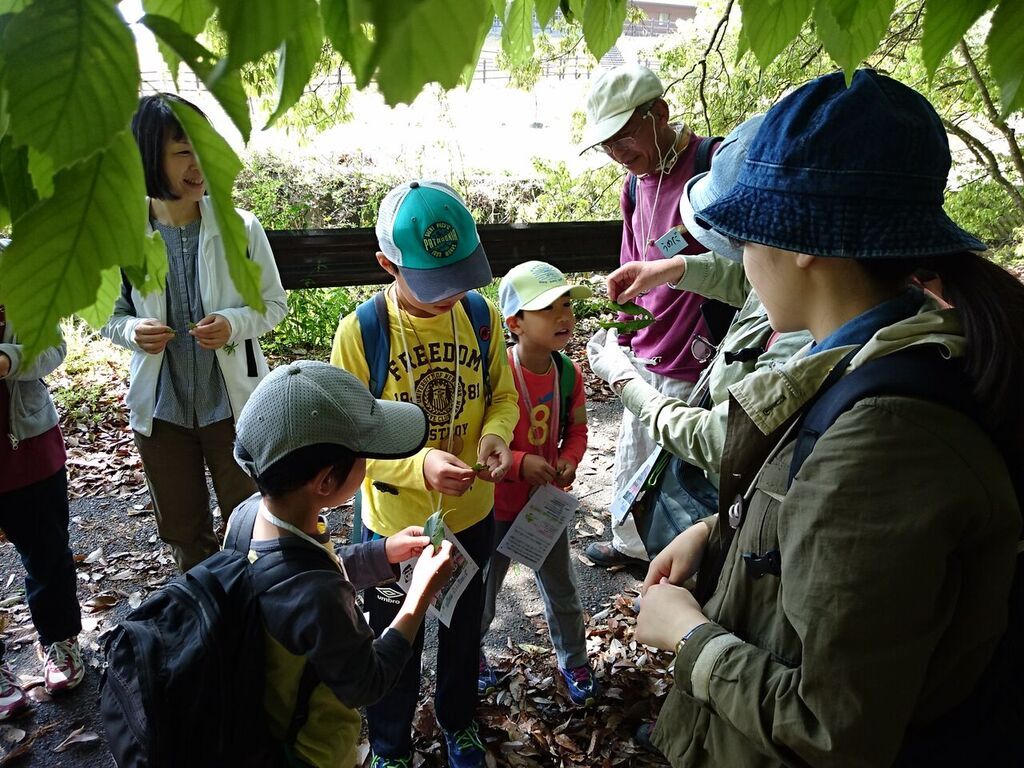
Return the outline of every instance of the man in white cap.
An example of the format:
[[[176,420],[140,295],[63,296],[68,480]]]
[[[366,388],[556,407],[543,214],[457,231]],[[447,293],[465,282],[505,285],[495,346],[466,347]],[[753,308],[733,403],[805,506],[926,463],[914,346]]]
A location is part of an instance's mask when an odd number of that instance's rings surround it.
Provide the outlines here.
[[[620,201],[624,223],[620,255],[621,264],[658,260],[680,254],[702,253],[707,249],[685,232],[679,212],[679,201],[686,181],[709,168],[711,155],[719,140],[696,135],[684,124],[671,124],[661,81],[650,69],[635,63],[608,70],[595,83],[588,98],[583,150],[598,147],[628,171]],[[664,395],[685,400],[713,351],[700,311],[704,297],[662,284],[635,300],[654,314],[658,320],[646,328],[617,336],[620,344],[627,348],[640,375]],[[618,496],[657,445],[647,429],[628,411],[624,414],[617,444],[613,492]],[[649,558],[630,515],[620,526],[613,526],[613,541],[592,543],[585,551],[592,561],[605,567]]]

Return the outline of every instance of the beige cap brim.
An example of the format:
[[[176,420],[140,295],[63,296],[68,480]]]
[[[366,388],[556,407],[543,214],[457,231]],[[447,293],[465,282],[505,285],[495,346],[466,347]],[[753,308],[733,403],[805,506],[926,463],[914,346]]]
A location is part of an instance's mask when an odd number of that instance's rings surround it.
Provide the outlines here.
[[[611,116],[599,122],[585,127],[580,153],[581,155],[588,150],[612,137],[624,127],[635,111],[635,106],[625,111]]]
[[[570,285],[563,285],[545,291],[522,305],[520,310],[534,311],[544,309],[551,305],[560,297],[567,294],[573,299],[589,298],[594,294],[588,286],[580,285],[568,286]]]

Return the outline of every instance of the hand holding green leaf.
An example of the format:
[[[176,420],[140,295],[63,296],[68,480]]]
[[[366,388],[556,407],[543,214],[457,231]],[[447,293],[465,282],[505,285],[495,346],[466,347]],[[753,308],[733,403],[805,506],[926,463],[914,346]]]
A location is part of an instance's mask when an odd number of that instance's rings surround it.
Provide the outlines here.
[[[615,329],[620,332],[633,332],[645,328],[654,323],[657,319],[650,310],[631,301],[621,304],[610,301],[604,301],[602,309],[608,311],[633,316],[634,320],[604,320],[598,321],[599,327],[606,329]]]

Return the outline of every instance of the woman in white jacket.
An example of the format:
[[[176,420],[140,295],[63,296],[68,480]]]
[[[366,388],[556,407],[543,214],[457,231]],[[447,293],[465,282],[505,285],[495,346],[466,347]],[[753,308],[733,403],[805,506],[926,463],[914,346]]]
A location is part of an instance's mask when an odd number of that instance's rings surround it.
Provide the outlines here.
[[[275,326],[287,312],[286,296],[264,230],[253,214],[239,209],[247,231],[248,255],[261,269],[261,291],[266,311],[261,313],[247,305],[230,277],[222,238],[206,194],[203,174],[189,140],[169,103],[200,111],[194,105],[169,93],[143,97],[131,124],[142,158],[146,180],[151,228],[160,233],[167,248],[168,268],[165,291],[142,295],[126,281],[103,335],[133,351],[127,406],[152,498],[160,537],[170,546],[179,568],[184,572],[219,549],[213,528],[204,465],[209,469],[223,518],[257,489],[233,460],[234,422],[254,387],[269,370],[256,338]]]

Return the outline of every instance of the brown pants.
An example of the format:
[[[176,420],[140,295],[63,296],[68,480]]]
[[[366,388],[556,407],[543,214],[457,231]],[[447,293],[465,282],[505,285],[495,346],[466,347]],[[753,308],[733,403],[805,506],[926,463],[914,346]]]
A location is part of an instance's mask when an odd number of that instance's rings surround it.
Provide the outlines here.
[[[209,468],[222,516],[225,522],[235,507],[257,490],[254,482],[242,470],[233,458],[234,426],[229,418],[204,427],[187,428],[154,419],[152,434],[148,437],[135,432],[135,442],[140,454],[153,503],[159,536],[171,549],[179,569],[183,572],[218,551],[219,543],[213,525],[204,465]]]

